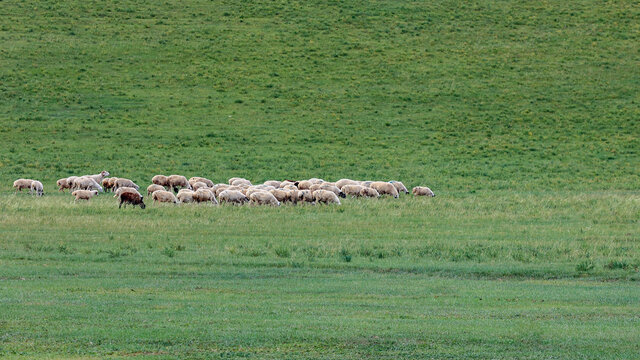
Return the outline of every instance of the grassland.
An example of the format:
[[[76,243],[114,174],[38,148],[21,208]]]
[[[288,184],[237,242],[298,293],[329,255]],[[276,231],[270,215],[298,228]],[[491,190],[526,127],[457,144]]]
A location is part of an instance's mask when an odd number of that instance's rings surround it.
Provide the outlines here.
[[[636,358],[640,350],[640,272],[640,110],[639,101],[640,10],[634,2],[562,1],[331,2],[143,1],[2,1],[0,23],[0,312],[0,358],[240,358],[317,359],[404,358],[607,359]],[[74,204],[68,194],[56,194],[54,180],[68,175],[94,173],[104,169],[145,186],[156,173],[206,176],[218,182],[239,175],[255,180],[311,177],[403,180],[408,186],[425,184],[437,191],[437,198],[368,201],[347,199],[342,206],[289,206],[278,208],[189,206],[118,210],[114,198],[101,195],[90,203]],[[20,176],[43,180],[47,194],[43,199],[11,193],[11,182]]]

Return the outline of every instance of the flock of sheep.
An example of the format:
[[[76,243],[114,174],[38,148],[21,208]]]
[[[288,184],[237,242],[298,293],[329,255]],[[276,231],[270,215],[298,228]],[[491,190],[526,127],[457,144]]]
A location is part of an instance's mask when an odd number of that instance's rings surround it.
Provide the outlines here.
[[[342,179],[335,182],[328,182],[318,178],[298,181],[288,180],[281,181],[271,180],[255,185],[245,178],[232,178],[226,183],[214,184],[211,180],[201,177],[193,177],[189,179],[181,175],[157,175],[152,178],[152,184],[147,187],[147,195],[151,196],[154,202],[169,203],[218,203],[266,205],[279,206],[284,203],[319,203],[340,205],[340,198],[351,197],[360,197],[377,198],[381,196],[390,196],[396,198],[402,193],[410,193],[401,181],[361,181]],[[89,200],[99,192],[112,191],[119,202],[119,207],[129,204],[144,209],[143,195],[139,191],[140,187],[131,180],[124,178],[109,177],[109,172],[104,171],[94,175],[75,176],[59,179],[57,183],[59,191],[70,190],[76,201],[81,200]],[[16,192],[29,189],[31,194],[42,196],[44,193],[41,181],[29,179],[17,179],[13,185]],[[412,189],[413,196],[436,196],[428,187],[418,186]]]

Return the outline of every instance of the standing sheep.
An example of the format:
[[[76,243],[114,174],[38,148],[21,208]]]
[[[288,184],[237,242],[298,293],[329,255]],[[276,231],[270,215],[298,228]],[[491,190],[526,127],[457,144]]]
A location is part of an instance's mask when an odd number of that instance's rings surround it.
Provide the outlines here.
[[[209,188],[206,183],[198,181],[197,182],[191,183],[189,184],[191,185],[193,190],[196,191],[199,189],[207,189]]]
[[[168,190],[170,190],[169,186],[168,177],[164,175],[154,175],[152,179],[152,183],[158,185],[165,187]]]
[[[295,184],[299,190],[307,190],[314,184],[307,180],[302,180],[304,181],[300,181],[296,184]]]
[[[92,197],[97,195],[99,193],[95,190],[76,190],[71,193],[71,195],[75,196],[74,203],[78,200],[85,200],[89,201]]]
[[[56,185],[58,186],[59,190],[60,191],[64,192],[64,189],[70,189],[70,186],[67,180],[69,179],[67,178],[63,178],[58,180],[57,179]]]
[[[133,188],[137,190],[139,189],[139,186],[132,181],[132,180],[124,178],[118,178],[115,183],[113,189],[116,190],[122,187],[129,187]]]
[[[30,189],[30,193],[35,193],[38,197],[43,196],[44,192],[43,191],[43,185],[40,181],[34,180],[31,184]]]
[[[178,199],[180,203],[190,203],[194,202],[194,198],[193,197],[194,193],[192,190],[188,189],[181,189],[177,194],[177,199]]]
[[[392,183],[377,181],[379,182],[371,182],[370,187],[376,190],[377,190],[380,195],[390,195],[394,197],[395,198],[399,198],[399,195],[397,190],[395,186],[391,184]]]
[[[201,188],[194,192],[193,197],[194,201],[198,203],[203,202],[211,202],[215,205],[218,205],[218,201],[216,200],[215,196],[211,190],[205,188]]]
[[[412,189],[413,196],[423,196],[434,197],[436,196],[433,191],[429,188],[427,187],[417,186]]]
[[[214,183],[210,180],[206,178],[202,177],[193,177],[188,180],[188,181],[191,185],[193,187],[196,182],[200,182],[205,183],[208,188],[210,188],[214,186]]]
[[[314,199],[316,203],[335,204],[341,205],[339,198],[334,192],[327,190],[316,190],[313,194]]]
[[[103,188],[92,177],[78,177],[74,182],[74,188],[80,190],[96,190],[100,192],[103,192]]]
[[[141,209],[145,209],[146,206],[143,201],[143,196],[136,192],[125,192],[121,194],[120,199],[120,203],[118,207],[119,209],[124,204],[126,209],[126,205],[129,204],[134,206],[134,208],[137,204]]]
[[[114,198],[120,198],[121,195],[126,192],[133,192],[138,193],[137,189],[130,187],[121,187],[116,190],[114,194]]]
[[[312,203],[314,202],[314,198],[312,192],[309,190],[298,190],[296,194],[296,202],[308,203]]]
[[[356,197],[361,196],[360,191],[365,188],[364,187],[360,185],[354,184],[350,184],[346,185],[342,185],[341,191],[345,194],[346,197],[348,195],[352,197]]]
[[[260,192],[255,192],[251,194],[249,198],[251,204],[264,205],[280,206],[280,202],[274,197],[274,195],[268,192],[262,191],[258,191]]]
[[[93,179],[96,183],[101,184],[103,179],[107,176],[111,175],[110,174],[109,172],[105,170],[98,174],[90,175],[84,175],[81,177],[88,177]]]
[[[14,180],[13,187],[16,191],[16,192],[20,191],[21,193],[22,189],[31,189],[31,185],[34,180],[28,179],[19,179],[15,181]]]
[[[249,199],[243,194],[239,191],[235,190],[224,190],[219,194],[218,198],[220,203],[222,203],[243,204],[249,201]]]
[[[185,189],[184,188],[191,190],[192,188],[185,176],[179,175],[170,175],[168,178],[168,183],[169,189],[173,189],[174,192],[178,192],[179,188]]]
[[[165,190],[165,188],[163,186],[155,184],[152,184],[147,187],[147,194],[150,195],[157,191]]]
[[[157,190],[152,193],[152,198],[154,202],[161,202],[172,203],[177,204],[178,200],[174,194],[168,191],[162,190]],[[161,185],[154,184],[152,185],[159,186]]]
[[[379,198],[381,196],[380,195],[377,190],[367,187],[362,187],[362,188],[359,193],[360,196],[365,197]]]

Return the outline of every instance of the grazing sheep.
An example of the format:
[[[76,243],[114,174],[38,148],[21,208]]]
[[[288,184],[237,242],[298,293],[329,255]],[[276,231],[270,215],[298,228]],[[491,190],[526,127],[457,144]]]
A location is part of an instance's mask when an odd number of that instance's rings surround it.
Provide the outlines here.
[[[71,193],[71,195],[75,196],[74,203],[78,200],[85,200],[89,201],[92,197],[97,195],[99,193],[95,190],[76,190]]]
[[[427,187],[417,186],[412,189],[413,196],[425,196],[434,197],[436,196],[433,191],[429,188]]]
[[[342,185],[341,191],[345,194],[345,196],[349,195],[352,197],[356,197],[361,196],[360,191],[365,188],[364,187],[360,185],[354,184],[350,184],[346,185]]]
[[[147,194],[150,195],[157,191],[165,190],[166,189],[162,186],[157,184],[152,184],[147,187]]]
[[[273,189],[269,191],[276,199],[282,203],[285,202],[295,202],[297,193],[292,190]]]
[[[380,195],[377,190],[367,187],[362,187],[362,188],[359,193],[360,196],[365,197],[369,197],[378,198],[381,196]]]
[[[337,195],[333,192],[328,190],[316,190],[313,194],[314,201],[317,203],[333,204],[337,204],[339,205],[341,204],[339,199]]]
[[[133,188],[137,190],[139,189],[139,186],[132,181],[132,180],[124,178],[118,178],[115,183],[113,189],[116,190],[122,187],[129,187]]]
[[[252,185],[250,181],[245,179],[237,179],[230,184],[233,186],[250,186]]]
[[[190,184],[192,187],[193,191],[197,191],[199,189],[207,189],[209,188],[206,183],[198,181],[197,182],[191,183]]]
[[[312,185],[309,189],[312,193],[318,190],[326,190],[334,192],[337,196],[344,198],[345,194],[333,184],[325,182],[325,183],[316,184]]]
[[[216,197],[219,197],[220,193],[221,193],[225,190],[226,190],[231,186],[229,185],[224,184],[220,185],[217,185],[215,189],[215,193]]]
[[[141,209],[145,209],[146,206],[143,201],[143,196],[142,196],[137,192],[125,192],[121,194],[120,198],[119,209],[124,204],[126,209],[126,205],[129,204],[134,206],[134,208],[137,204]]]
[[[232,185],[234,181],[239,180],[245,180],[245,179],[237,177],[233,177],[229,179],[228,182],[229,185]]]
[[[177,196],[177,200],[178,199],[180,203],[190,203],[194,202],[194,201],[193,197],[194,193],[192,190],[188,189],[182,189],[178,192]]]
[[[220,202],[221,203],[226,202],[224,203],[241,204],[248,202],[249,200],[246,196],[239,191],[235,190],[224,190],[219,194],[218,198]]]
[[[71,186],[70,186],[68,182],[68,178],[63,178],[58,180],[57,179],[56,185],[58,186],[59,190],[60,191],[64,192],[64,189],[70,189]]]
[[[43,196],[44,192],[43,191],[43,185],[40,181],[34,180],[31,184],[30,189],[30,193],[34,194],[34,191],[37,196]]]
[[[287,185],[283,187],[280,189],[285,190],[295,191],[299,190],[295,185]]]
[[[296,194],[296,202],[310,203],[314,203],[314,198],[312,192],[309,190],[298,190]]]
[[[96,190],[100,192],[104,192],[102,186],[96,182],[94,178],[90,177],[83,177],[85,176],[77,178],[74,182],[74,188],[78,190]]]
[[[188,181],[191,185],[193,187],[196,182],[200,182],[205,183],[208,188],[210,188],[214,186],[214,183],[210,180],[206,178],[202,177],[193,177],[188,180]],[[195,188],[194,191],[196,190]]]
[[[312,179],[307,180],[313,184],[319,184],[325,182],[323,179],[315,178],[310,178]]]
[[[28,179],[19,179],[13,182],[13,188],[17,191],[15,192],[20,191],[20,193],[22,189],[31,189],[31,185],[34,180]]]
[[[361,181],[358,183],[362,186],[366,187],[370,187],[370,185],[374,182],[372,181]]]
[[[299,190],[307,190],[314,184],[307,180],[302,180],[304,181],[300,181],[296,184],[295,184]]]
[[[191,186],[185,177],[181,175],[170,175],[168,178],[168,185],[170,190],[172,188],[174,192],[178,192],[179,188],[183,188],[190,189],[191,191],[192,187]]]
[[[132,187],[120,187],[122,188],[118,188],[114,193],[114,198],[118,198],[125,192],[134,192],[138,193],[137,189],[136,189]]]
[[[280,202],[276,199],[274,195],[268,192],[264,191],[259,191],[251,194],[249,198],[251,204],[261,205],[265,205],[280,206]]]
[[[395,186],[391,184],[392,183],[377,181],[379,182],[371,182],[370,187],[376,190],[377,190],[380,195],[390,195],[394,197],[394,198],[398,198],[399,196],[398,192]]]
[[[164,191],[164,186],[162,190],[157,190],[152,193],[152,198],[154,202],[159,202],[174,203],[174,204],[178,202],[178,200],[174,194],[168,191]],[[152,186],[159,186],[161,185],[154,184]]]
[[[165,187],[165,189],[169,189],[169,184],[168,177],[164,175],[156,175],[152,177],[152,183],[158,185]]]
[[[245,190],[240,190],[245,196],[250,197],[251,194],[255,192],[264,191],[269,191],[273,189],[266,189],[255,187],[251,187]]]
[[[205,188],[201,188],[194,192],[193,197],[194,201],[198,203],[203,202],[211,202],[215,204],[216,205],[218,205],[218,203],[215,197],[215,196],[211,190]]]
[[[348,185],[358,185],[359,183],[360,182],[356,181],[348,179],[339,179],[334,185],[340,189],[342,189],[343,186]]]
[[[289,186],[296,186],[297,189],[296,182],[288,181],[289,180],[285,180],[280,183],[279,188],[283,188]]]
[[[117,177],[110,177],[109,180],[107,185],[108,185],[109,190],[114,191],[117,189],[114,189],[116,183],[118,179]],[[106,186],[105,189],[107,188]]]
[[[274,180],[264,181],[264,185],[269,186],[271,186],[275,188],[279,188],[281,183],[281,181]]]
[[[403,193],[408,194],[409,192],[408,190],[402,182],[398,181],[390,181],[391,184],[395,187],[398,192],[399,193]]]

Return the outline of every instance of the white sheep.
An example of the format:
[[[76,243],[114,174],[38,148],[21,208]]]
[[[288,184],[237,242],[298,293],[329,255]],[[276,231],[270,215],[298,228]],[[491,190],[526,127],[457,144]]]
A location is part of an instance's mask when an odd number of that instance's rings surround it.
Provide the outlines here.
[[[43,189],[43,185],[40,181],[34,180],[31,184],[30,189],[30,193],[35,193],[39,197],[43,195],[44,194]]]
[[[408,194],[409,192],[408,190],[402,182],[398,181],[390,181],[391,184],[395,187],[398,192],[399,193],[403,193]]]
[[[216,200],[215,196],[211,190],[204,188],[202,188],[197,190],[193,193],[193,197],[194,201],[199,203],[202,202],[211,202],[216,205],[218,205],[218,201]]]
[[[249,198],[251,204],[263,205],[280,206],[280,202],[276,199],[274,195],[268,192],[264,191],[259,191],[251,194]]]
[[[21,193],[22,189],[31,189],[31,185],[34,180],[30,179],[19,179],[15,181],[14,180],[13,187],[16,191],[16,192],[20,191]]]
[[[163,186],[156,184],[152,184],[147,187],[147,194],[150,195],[157,191],[164,190],[165,190],[164,186]]]
[[[124,178],[118,178],[115,183],[113,189],[116,190],[122,187],[128,187],[133,188],[137,190],[139,189],[139,186],[132,181],[132,180]]]
[[[164,187],[163,190],[157,190],[152,193],[152,198],[154,202],[159,202],[174,203],[174,204],[178,202],[176,196],[172,193],[168,191],[164,190]],[[156,186],[162,186],[157,184],[152,184]]]
[[[314,201],[317,203],[334,204],[340,205],[341,204],[339,199],[337,195],[333,192],[328,190],[317,190],[313,192]]]
[[[74,203],[78,200],[85,200],[89,201],[92,197],[97,195],[99,193],[95,190],[76,190],[71,193],[71,195],[75,196]]]
[[[369,187],[373,188],[373,189],[377,190],[380,195],[390,195],[394,197],[395,198],[399,198],[399,195],[397,190],[395,186],[390,183],[386,182],[379,181],[375,182],[372,182]]]
[[[434,197],[436,196],[432,190],[430,188],[421,186],[417,186],[412,189],[413,196],[423,196]]]
[[[83,176],[76,179],[75,178],[74,184],[74,188],[78,190],[96,190],[100,192],[104,192],[102,187],[99,183],[98,184],[94,178],[86,176],[87,177]]]
[[[222,191],[221,191],[218,197],[220,203],[224,203],[241,204],[248,202],[249,200],[246,196],[239,191],[235,190],[224,190]]]

